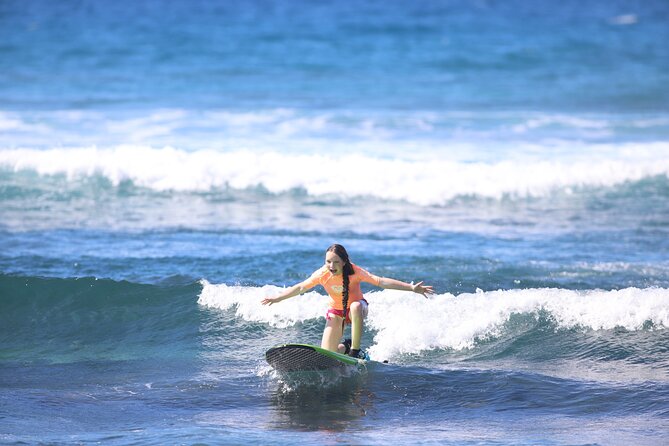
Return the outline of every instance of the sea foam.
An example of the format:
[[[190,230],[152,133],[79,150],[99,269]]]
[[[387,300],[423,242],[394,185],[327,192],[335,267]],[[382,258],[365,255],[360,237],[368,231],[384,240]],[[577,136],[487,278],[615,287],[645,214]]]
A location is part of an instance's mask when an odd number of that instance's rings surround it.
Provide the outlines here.
[[[620,327],[629,330],[639,330],[645,327],[669,328],[669,290],[661,288],[628,288],[620,290],[576,290],[542,288],[538,289],[519,289],[469,293],[457,295],[446,293],[427,298],[415,294],[392,290],[374,291],[365,294],[371,306],[366,326],[376,332],[370,351],[371,357],[388,359],[400,355],[438,349],[461,350],[471,348],[480,340],[500,335],[513,314],[538,316],[543,313],[553,321],[558,329],[582,328],[588,330],[606,330]],[[236,315],[250,322],[265,323],[278,328],[324,316],[328,299],[317,292],[313,291],[269,307],[261,305],[261,298],[278,294],[281,288],[270,286],[259,288],[211,284],[202,280],[203,287],[198,303],[207,307],[219,309],[234,309]]]
[[[495,162],[467,162],[437,156],[418,159],[385,158],[366,155],[302,154],[272,152],[199,150],[191,152],[169,147],[159,149],[141,146],[120,146],[110,149],[85,148],[40,150],[30,149],[15,149],[0,151],[0,169],[15,171],[34,171],[41,175],[62,175],[71,180],[94,176],[104,177],[114,185],[130,182],[137,186],[159,191],[206,191],[229,188],[239,190],[260,187],[275,195],[298,189],[317,197],[332,195],[345,197],[368,196],[386,200],[402,200],[421,205],[439,205],[460,196],[474,196],[498,199],[505,197],[542,197],[558,191],[572,192],[575,188],[610,187],[655,176],[669,177],[669,158],[652,156],[661,153],[669,153],[669,145],[654,142],[636,153],[632,148],[618,147],[619,158],[598,157],[567,160],[503,160]],[[607,154],[605,146],[595,153]]]
[[[270,285],[259,287],[229,286],[225,284],[212,284],[203,279],[201,283],[203,287],[197,303],[205,307],[223,310],[234,309],[236,315],[250,322],[262,322],[278,328],[284,328],[305,320],[314,319],[324,315],[327,309],[328,298],[315,292],[308,292],[301,296],[293,298],[289,301],[269,306],[261,305],[261,300],[266,297],[272,297],[278,295],[283,289],[279,287]]]

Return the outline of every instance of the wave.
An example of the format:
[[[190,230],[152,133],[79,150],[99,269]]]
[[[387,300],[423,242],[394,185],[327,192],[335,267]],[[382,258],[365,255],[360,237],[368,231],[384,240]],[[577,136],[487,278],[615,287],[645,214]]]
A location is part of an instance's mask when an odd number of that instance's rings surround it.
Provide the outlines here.
[[[340,156],[329,154],[314,155],[243,151],[223,152],[206,150],[190,152],[169,147],[160,149],[140,146],[121,146],[111,149],[86,148],[41,150],[19,149],[0,151],[0,169],[10,173],[33,172],[44,177],[62,176],[71,182],[89,178],[102,178],[116,188],[126,183],[156,191],[205,192],[215,190],[239,190],[260,189],[276,195],[298,190],[315,197],[354,197],[367,196],[385,200],[399,200],[421,205],[442,205],[458,197],[509,198],[545,197],[558,192],[568,193],[587,188],[612,188],[653,178],[669,179],[669,158],[654,155],[669,152],[669,145],[659,143],[645,146],[645,151],[634,158],[631,147],[622,152],[626,156],[616,159],[597,158],[566,161],[508,160],[496,162],[465,162],[439,157],[420,159],[387,158],[352,154]]]
[[[669,288],[627,288],[620,290],[602,290],[528,289],[504,290],[455,295],[445,293],[426,299],[416,295],[391,290],[375,291],[365,294],[371,305],[367,325],[375,334],[369,353],[375,358],[392,358],[407,354],[422,354],[429,351],[445,350],[468,351],[498,338],[516,334],[519,319],[529,318],[533,321],[545,321],[538,331],[549,329],[553,331],[568,330],[604,331],[618,329],[633,331],[666,330],[669,326]],[[276,294],[280,288],[269,286],[260,288],[212,284],[204,281],[198,303],[203,306],[223,310],[233,309],[236,316],[250,322],[268,324],[275,327],[283,328],[324,316],[328,299],[316,292],[310,292],[285,302],[267,307],[260,304],[262,297]]]
[[[185,353],[178,345],[196,340],[198,332],[197,312],[193,297],[199,292],[199,284],[160,286],[92,278],[65,279],[28,276],[12,276],[0,274],[0,345],[0,359],[26,361],[43,361],[60,363],[103,358],[114,360],[139,359],[154,355],[174,356]]]
[[[328,299],[317,292],[310,292],[269,308],[260,304],[262,297],[279,293],[279,286],[236,286],[203,281],[182,285],[148,285],[94,278],[66,279],[0,275],[0,361],[66,363],[97,360],[183,359],[187,362],[205,361],[214,365],[233,350],[236,358],[256,364],[267,346],[281,342],[317,340],[320,336]],[[659,371],[669,369],[669,290],[664,288],[627,288],[619,290],[516,289],[454,295],[446,293],[427,299],[412,294],[388,290],[369,292],[370,312],[363,341],[373,358],[437,367],[447,363],[483,364],[492,360],[498,367],[509,361],[515,370],[524,361],[537,369],[565,360],[572,362],[572,370],[584,362],[588,371],[611,369],[605,364],[614,363],[618,374],[655,379]]]

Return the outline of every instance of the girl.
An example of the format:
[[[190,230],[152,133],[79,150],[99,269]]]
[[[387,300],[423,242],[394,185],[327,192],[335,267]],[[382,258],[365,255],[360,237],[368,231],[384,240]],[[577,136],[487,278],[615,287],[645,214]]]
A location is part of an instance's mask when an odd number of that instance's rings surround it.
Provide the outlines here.
[[[426,286],[421,282],[411,284],[388,278],[375,276],[365,270],[350,262],[349,257],[344,247],[338,244],[334,244],[327,249],[325,257],[325,265],[313,273],[310,278],[287,289],[276,297],[263,299],[261,304],[270,305],[305,292],[319,284],[324,287],[330,298],[330,304],[326,316],[326,325],[322,339],[321,347],[331,351],[339,351],[355,357],[364,357],[364,353],[359,352],[364,318],[368,315],[368,303],[363,297],[360,286],[360,282],[366,282],[385,289],[412,291],[426,297],[434,292],[432,286]],[[351,324],[351,346],[339,344],[339,339],[342,337],[345,323]]]

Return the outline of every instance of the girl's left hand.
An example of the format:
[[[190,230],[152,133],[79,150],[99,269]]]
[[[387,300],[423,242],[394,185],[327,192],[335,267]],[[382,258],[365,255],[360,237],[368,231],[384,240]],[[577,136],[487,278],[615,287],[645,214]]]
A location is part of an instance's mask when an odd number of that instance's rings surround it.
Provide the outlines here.
[[[276,298],[264,298],[261,302],[262,305],[270,305],[270,306],[278,301],[279,300],[275,297]]]
[[[427,295],[435,294],[432,286],[423,285],[423,281],[417,283],[412,285],[412,291],[416,293],[421,294],[425,297],[429,297]]]

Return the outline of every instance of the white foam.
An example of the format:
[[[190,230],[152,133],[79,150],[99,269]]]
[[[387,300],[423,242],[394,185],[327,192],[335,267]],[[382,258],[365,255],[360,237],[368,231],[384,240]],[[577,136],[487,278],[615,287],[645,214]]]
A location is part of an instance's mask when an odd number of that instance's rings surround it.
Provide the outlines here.
[[[23,127],[24,125],[22,122],[16,119],[9,117],[0,114],[0,131],[5,131],[18,129]]]
[[[631,330],[639,330],[648,320],[659,326],[669,327],[669,290],[656,288],[641,289],[629,288],[617,291],[592,290],[578,291],[559,289],[536,289],[483,292],[454,296],[449,294],[439,295],[427,300],[419,296],[387,291],[369,294],[370,305],[383,307],[381,311],[370,311],[369,326],[379,331],[370,352],[373,357],[387,358],[403,353],[418,353],[423,350],[442,349],[463,349],[473,347],[477,339],[498,335],[503,326],[513,314],[536,314],[540,311],[545,311],[554,319],[560,328],[582,327],[586,329],[598,330],[622,327]]]
[[[427,299],[415,294],[391,290],[375,291],[365,294],[370,306],[367,326],[376,332],[370,351],[371,357],[387,359],[403,354],[438,349],[465,349],[473,347],[477,340],[499,335],[513,314],[537,314],[545,311],[561,329],[579,327],[592,330],[602,330],[620,327],[630,330],[640,330],[649,320],[657,327],[669,328],[669,289],[657,288],[628,288],[614,291],[598,290],[576,291],[561,289],[545,289],[505,290],[455,295],[445,293]],[[327,298],[315,292],[308,293],[269,307],[259,304],[263,297],[276,295],[280,288],[269,286],[256,288],[216,285],[203,281],[203,288],[198,304],[219,309],[234,309],[237,316],[249,321],[265,323],[278,327],[286,327],[306,320],[322,317],[326,309]]]
[[[610,21],[611,24],[620,26],[631,25],[638,23],[638,16],[635,14],[625,14],[617,16],[611,18]]]
[[[125,145],[110,149],[88,148],[56,148],[48,150],[14,149],[0,151],[0,168],[16,171],[31,170],[43,175],[65,175],[69,180],[100,174],[116,186],[124,181],[131,181],[138,186],[161,191],[206,191],[219,188],[245,189],[261,186],[273,193],[282,193],[299,188],[314,196],[371,196],[383,199],[402,200],[422,205],[442,204],[458,196],[479,196],[488,198],[545,196],[557,190],[569,190],[580,187],[608,187],[657,175],[669,176],[669,144],[656,143],[638,147],[617,146],[618,158],[606,158],[606,147],[602,147],[590,158],[571,160],[505,160],[497,162],[463,162],[446,158],[417,159],[385,158],[352,154],[340,156],[333,154],[290,154],[244,151],[225,152],[208,150],[190,152],[169,147],[161,148]]]
[[[607,121],[602,119],[575,117],[564,115],[544,115],[538,117],[530,118],[524,123],[513,125],[512,130],[517,133],[526,133],[527,131],[543,127],[556,125],[575,128],[586,129],[606,130],[610,129],[610,123]]]
[[[15,114],[2,111],[0,111],[0,132],[6,132],[14,137],[15,137],[16,132],[22,132],[45,133],[50,129],[47,126],[25,120]]]
[[[327,309],[328,298],[313,291],[270,306],[262,305],[261,300],[266,297],[274,297],[283,290],[278,287],[269,285],[259,288],[236,286],[230,286],[223,284],[211,284],[205,280],[201,280],[203,288],[197,303],[206,307],[222,310],[234,310],[237,317],[243,318],[245,321],[266,323],[272,326],[282,328],[294,325],[299,322],[324,316]]]

